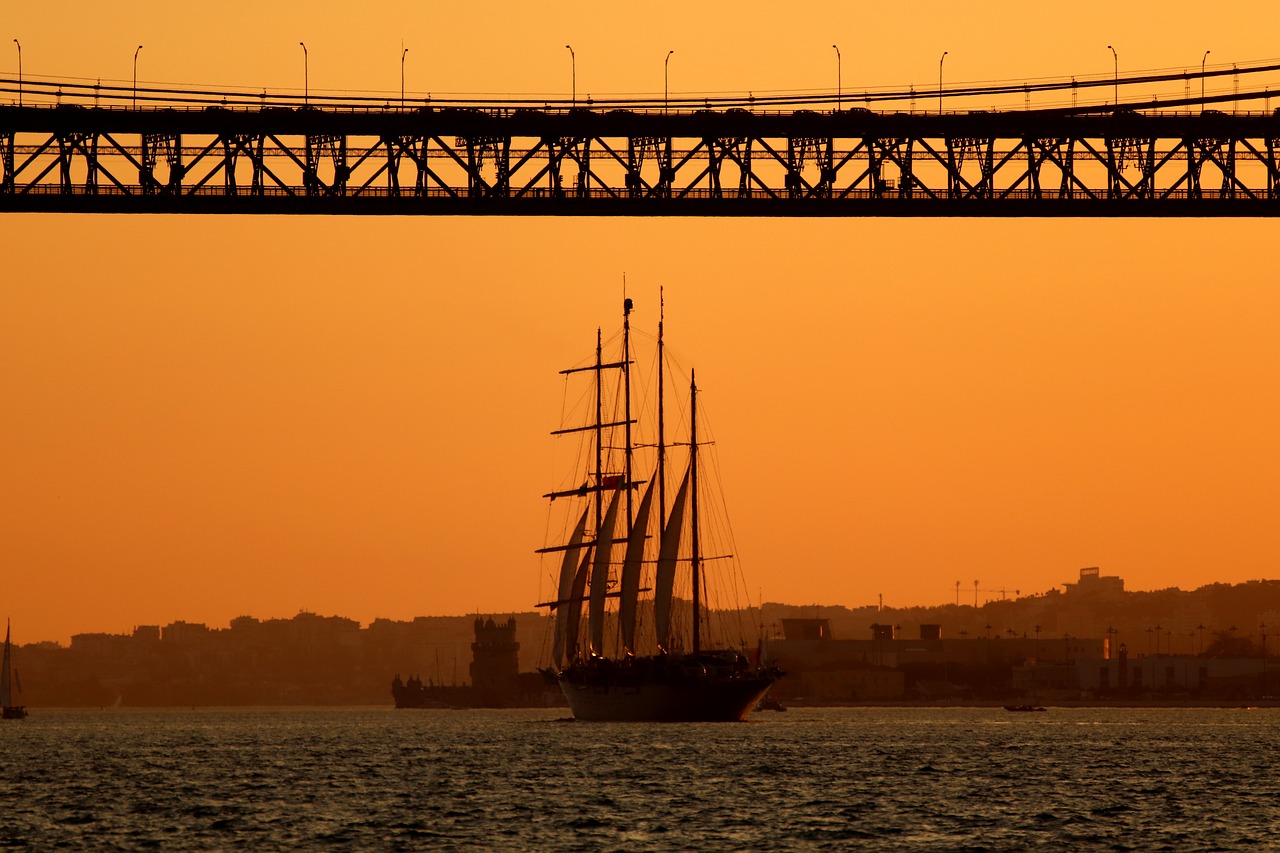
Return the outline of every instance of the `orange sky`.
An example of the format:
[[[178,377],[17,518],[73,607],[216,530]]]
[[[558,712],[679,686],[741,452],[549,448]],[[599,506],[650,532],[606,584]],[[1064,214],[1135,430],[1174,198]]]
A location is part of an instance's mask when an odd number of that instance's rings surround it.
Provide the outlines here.
[[[0,598],[21,642],[184,619],[223,627],[235,615],[290,616],[301,608],[360,619],[529,609],[539,596],[538,558],[560,401],[560,371],[590,351],[596,326],[616,327],[624,272],[642,325],[654,322],[658,286],[666,287],[669,340],[696,369],[713,419],[739,549],[753,594],[790,603],[934,603],[954,600],[954,585],[1045,591],[1092,564],[1140,589],[1275,576],[1280,553],[1275,520],[1280,503],[1280,309],[1272,221],[716,220],[2,216],[0,225]],[[301,39],[308,42],[312,89],[398,89],[401,38],[411,93],[568,93],[568,41],[577,52],[578,94],[660,94],[664,53],[671,48],[672,92],[821,89],[835,86],[834,41],[842,45],[845,90],[935,81],[940,52],[952,81],[1110,74],[1114,43],[1124,70],[1195,67],[1206,48],[1213,63],[1269,59],[1280,13],[1267,3],[1238,3],[1230,20],[1212,20],[1190,2],[1081,6],[1070,20],[1026,19],[1025,4],[921,4],[909,25],[877,9],[819,3],[788,18],[676,7],[547,16],[546,7],[396,4],[367,21],[334,3],[239,4],[233,14],[161,4],[125,4],[102,22],[32,5],[0,15],[0,47],[22,40],[25,73],[127,79],[138,42],[140,80],[301,89]],[[16,69],[16,55],[0,54],[0,73]]]

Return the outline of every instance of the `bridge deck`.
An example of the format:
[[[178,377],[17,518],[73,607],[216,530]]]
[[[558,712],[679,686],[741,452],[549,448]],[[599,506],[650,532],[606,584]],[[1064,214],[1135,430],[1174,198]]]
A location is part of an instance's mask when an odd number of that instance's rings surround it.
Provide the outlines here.
[[[0,211],[636,216],[1271,216],[1280,213],[1280,117],[1272,113],[1175,112],[1141,103],[1120,111],[1091,109],[961,113],[877,113],[864,109],[759,113],[737,108],[688,112],[433,108],[409,109],[180,108],[109,109],[75,106],[0,106]]]

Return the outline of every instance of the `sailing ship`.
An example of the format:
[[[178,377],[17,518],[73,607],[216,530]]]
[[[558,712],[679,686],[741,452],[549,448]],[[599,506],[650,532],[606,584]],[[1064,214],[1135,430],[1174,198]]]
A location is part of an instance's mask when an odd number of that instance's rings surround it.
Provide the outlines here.
[[[606,360],[599,330],[594,360],[563,372],[567,384],[585,375],[594,386],[581,397],[587,414],[552,434],[578,438],[577,460],[563,488],[544,495],[564,510],[554,544],[539,550],[553,562],[555,599],[541,603],[553,612],[552,666],[543,672],[558,683],[578,721],[743,721],[782,673],[748,649],[745,596],[714,610],[707,601],[712,592],[745,593],[733,572],[708,572],[712,564],[734,567],[728,528],[707,525],[714,517],[701,493],[715,467],[704,463],[709,443],[698,435],[698,387],[691,371],[684,434],[666,435],[664,390],[668,369],[659,316],[656,352],[656,408],[639,396],[633,401],[632,300],[624,298],[620,356]],[[683,458],[667,458],[676,449]]]
[[[14,705],[12,699],[12,686],[14,682],[11,655],[10,628],[7,620],[6,627],[6,636],[4,644],[2,668],[0,672],[0,714],[4,720],[27,718],[28,714],[24,706]]]

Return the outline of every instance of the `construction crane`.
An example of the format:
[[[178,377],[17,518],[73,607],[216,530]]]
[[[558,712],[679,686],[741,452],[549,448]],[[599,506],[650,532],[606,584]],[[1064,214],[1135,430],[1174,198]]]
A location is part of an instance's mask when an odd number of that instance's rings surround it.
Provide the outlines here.
[[[974,598],[974,607],[979,607],[978,597],[980,593],[999,594],[1002,601],[1006,600],[1008,591],[1012,591],[1016,597],[1020,596],[1020,589],[1009,590],[1003,587],[996,589],[984,589],[980,588],[980,580],[973,580]],[[960,591],[961,581],[955,581],[956,605],[959,606],[960,602]]]

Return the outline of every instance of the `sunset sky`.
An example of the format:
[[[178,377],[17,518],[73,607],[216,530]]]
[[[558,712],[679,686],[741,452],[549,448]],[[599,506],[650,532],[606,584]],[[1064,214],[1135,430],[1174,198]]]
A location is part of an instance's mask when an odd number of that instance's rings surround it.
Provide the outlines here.
[[[668,338],[698,374],[713,421],[738,547],[754,598],[797,604],[924,604],[954,601],[955,586],[1044,592],[1096,564],[1138,590],[1280,575],[1280,309],[1274,220],[763,220],[94,216],[4,215],[0,220],[0,601],[20,643],[183,620],[223,627],[235,616],[288,617],[303,609],[362,620],[529,609],[547,591],[538,558],[562,388],[559,372],[592,351],[596,327],[616,328],[625,273],[638,327],[654,327],[659,286],[666,289]],[[0,14],[0,76],[16,74],[18,37],[26,75],[129,81],[138,43],[140,81],[301,90],[306,41],[312,90],[399,91],[402,40],[408,93],[568,96],[573,44],[579,95],[661,95],[667,50],[673,94],[835,89],[835,44],[841,45],[844,89],[935,84],[942,50],[948,83],[1112,74],[1114,44],[1123,74],[1144,70],[1224,66],[1274,58],[1280,13],[1274,3],[1235,3],[1228,14],[1184,1],[1040,7],[1008,2],[976,4],[803,4],[780,17],[776,5],[563,6],[388,3],[365,15],[348,3],[227,3],[219,8],[155,3],[10,5]]]

